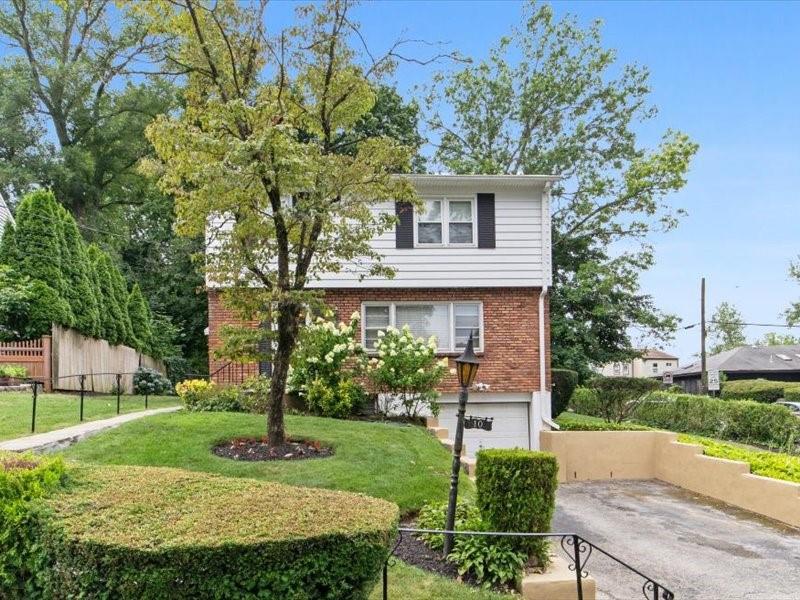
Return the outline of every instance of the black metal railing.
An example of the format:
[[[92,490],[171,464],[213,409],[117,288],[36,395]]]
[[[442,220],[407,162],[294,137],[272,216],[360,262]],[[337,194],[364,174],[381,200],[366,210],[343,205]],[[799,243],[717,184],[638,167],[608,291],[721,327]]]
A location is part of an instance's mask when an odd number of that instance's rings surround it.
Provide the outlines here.
[[[584,600],[583,580],[588,577],[587,565],[594,552],[602,554],[642,579],[642,592],[645,600],[674,600],[675,596],[671,590],[605,550],[574,533],[526,533],[504,532],[454,531],[430,529],[421,529],[401,527],[398,531],[398,539],[384,565],[382,584],[383,600],[388,600],[388,588],[389,566],[395,561],[394,554],[402,542],[404,534],[412,535],[417,534],[451,534],[458,536],[510,537],[523,538],[538,538],[558,541],[562,550],[566,555],[569,561],[569,570],[575,573],[576,594],[577,600]]]
[[[212,372],[206,377],[211,381],[213,381],[221,385],[240,385],[246,381],[251,376],[258,374],[258,369],[256,363],[248,364],[230,361],[224,364]]]

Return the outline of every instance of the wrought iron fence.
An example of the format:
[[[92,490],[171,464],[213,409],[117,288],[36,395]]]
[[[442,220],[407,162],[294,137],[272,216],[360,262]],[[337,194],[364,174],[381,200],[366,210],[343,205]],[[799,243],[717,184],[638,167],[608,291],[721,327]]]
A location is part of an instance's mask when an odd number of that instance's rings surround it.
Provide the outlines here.
[[[122,398],[140,397],[146,411],[149,407],[149,394],[136,393],[134,388],[131,384],[132,394],[123,392],[130,380],[126,382],[122,379],[135,376],[136,372],[116,373],[98,373],[76,374],[58,377],[52,377],[47,380],[41,377],[5,378],[5,384],[18,387],[23,391],[28,388],[31,394],[31,423],[30,432],[35,434],[36,428],[38,406],[40,393],[48,387],[53,388],[57,387],[56,381],[66,379],[76,379],[78,382],[74,391],[60,391],[54,393],[62,397],[78,397],[78,422],[84,422],[86,401],[93,397],[114,397],[116,402],[116,415],[121,414]],[[94,385],[87,385],[87,382],[94,382],[103,378],[112,382],[109,391],[98,391],[94,389]]]
[[[588,577],[587,565],[594,552],[602,554],[642,579],[642,592],[645,600],[674,600],[675,596],[671,590],[612,554],[575,533],[526,533],[504,532],[454,531],[445,530],[408,528],[401,527],[398,531],[398,539],[385,564],[383,570],[382,588],[383,600],[389,600],[388,589],[389,568],[395,560],[394,554],[402,542],[404,535],[423,534],[452,534],[456,536],[471,536],[533,538],[547,539],[557,541],[569,561],[569,570],[575,573],[576,593],[577,600],[584,600],[583,580]]]

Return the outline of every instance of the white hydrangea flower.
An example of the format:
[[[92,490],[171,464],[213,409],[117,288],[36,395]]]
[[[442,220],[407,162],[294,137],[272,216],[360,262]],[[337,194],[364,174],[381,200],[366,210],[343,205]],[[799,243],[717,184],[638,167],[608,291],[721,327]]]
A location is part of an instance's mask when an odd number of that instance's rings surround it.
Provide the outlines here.
[[[408,324],[404,324],[402,328],[402,330],[405,334],[406,333],[410,332],[410,327]]]
[[[379,338],[383,338],[385,336],[385,332],[383,330],[379,330],[377,334]]]
[[[447,357],[443,357],[439,362],[439,365],[445,368],[447,368],[449,365],[449,361]]]
[[[351,315],[351,320],[356,321],[360,320],[361,315],[360,314],[358,311],[354,311]]]
[[[419,368],[417,371],[418,374],[424,374],[424,372],[425,372],[423,368]]]

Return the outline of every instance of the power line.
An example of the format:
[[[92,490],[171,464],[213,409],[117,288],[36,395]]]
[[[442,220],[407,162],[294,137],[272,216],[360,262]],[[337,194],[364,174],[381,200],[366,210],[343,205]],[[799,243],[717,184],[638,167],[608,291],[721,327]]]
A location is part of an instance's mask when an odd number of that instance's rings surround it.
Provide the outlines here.
[[[780,324],[760,323],[755,323],[735,321],[730,322],[722,321],[706,321],[710,324],[723,325],[736,325],[758,327],[783,328],[800,328],[800,325],[791,325],[784,323]],[[685,330],[691,329],[701,324],[697,322],[683,327],[681,328]]]

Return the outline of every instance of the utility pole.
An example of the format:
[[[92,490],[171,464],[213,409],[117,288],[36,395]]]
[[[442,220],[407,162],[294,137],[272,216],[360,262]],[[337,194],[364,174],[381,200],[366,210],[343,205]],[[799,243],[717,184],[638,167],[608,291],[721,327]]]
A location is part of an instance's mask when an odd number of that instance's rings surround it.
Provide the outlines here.
[[[706,345],[706,334],[705,301],[705,276],[701,280],[701,308],[701,321],[700,325],[701,331],[701,365],[700,390],[702,394],[707,394]]]

